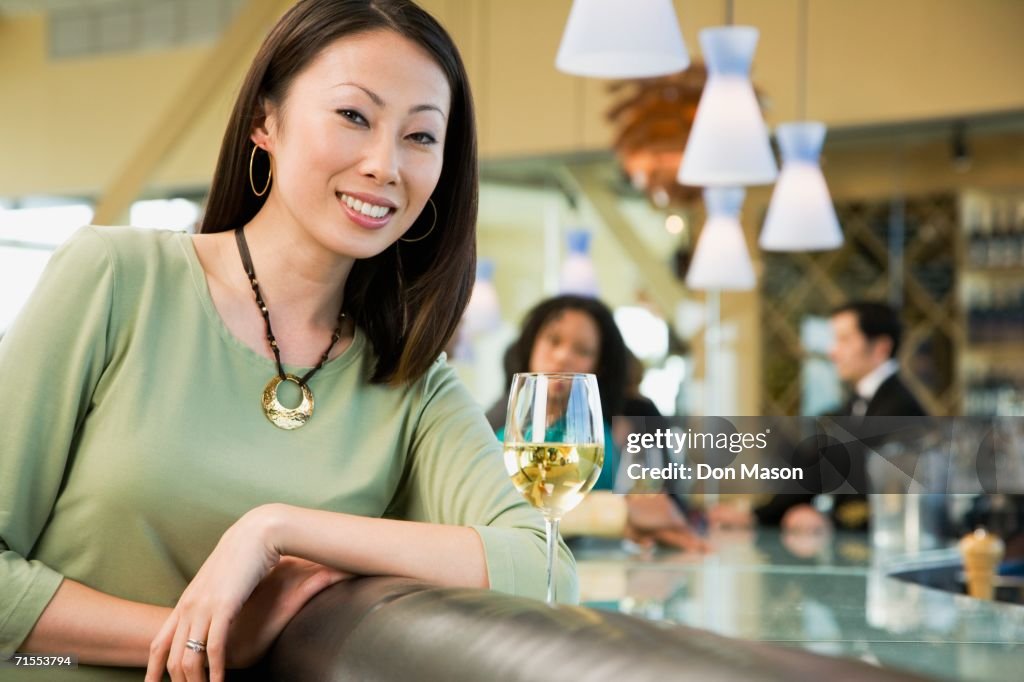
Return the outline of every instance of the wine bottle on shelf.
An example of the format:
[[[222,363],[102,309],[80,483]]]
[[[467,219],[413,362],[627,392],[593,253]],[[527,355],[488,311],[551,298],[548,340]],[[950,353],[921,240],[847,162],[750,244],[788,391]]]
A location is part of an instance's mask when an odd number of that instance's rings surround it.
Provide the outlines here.
[[[990,341],[998,343],[1005,339],[1005,335],[1007,323],[1006,315],[1008,306],[1008,301],[1006,288],[1004,283],[994,283],[991,285],[992,293],[990,315]]]
[[[994,410],[994,404],[990,397],[993,395],[993,387],[995,384],[995,380],[990,369],[985,372],[977,374],[970,385],[969,393],[970,397],[970,406],[968,414],[977,416],[992,415]]]
[[[1004,322],[1004,329],[1002,341],[1009,342],[1019,338],[1020,330],[1020,309],[1019,305],[1020,289],[1020,285],[1011,281],[1005,284],[1004,303],[1005,301]]]
[[[1002,383],[1002,377],[996,373],[990,373],[987,378],[985,389],[983,405],[985,415],[994,415],[996,407],[997,395]]]
[[[963,289],[963,302],[967,327],[966,334],[968,344],[973,344],[979,342],[980,319],[977,286],[966,282]]]
[[[988,369],[985,373],[973,374],[968,378],[965,402],[965,413],[970,416],[980,416],[1009,415],[1019,410],[1020,400],[1023,394],[1021,377],[1003,372],[994,372]]]
[[[1012,341],[1020,339],[1020,335],[1022,331],[1022,323],[1024,323],[1024,311],[1021,306],[1021,297],[1024,292],[1024,286],[1019,282],[1012,281],[1009,283],[1010,291],[1009,295],[1010,299],[1009,303],[1010,307],[1008,318],[1010,329],[1007,340]]]
[[[1004,326],[1001,341],[1008,342],[1014,340],[1018,333],[1018,304],[1019,288],[1016,284],[1009,282],[1004,285],[1004,307],[1003,318]]]
[[[997,248],[994,237],[996,232],[995,224],[997,220],[994,202],[990,201],[986,203],[983,215],[983,220],[981,224],[981,238],[984,245],[984,256],[980,265],[982,268],[993,268],[998,259]]]
[[[1001,257],[999,264],[1005,268],[1017,267],[1020,263],[1020,251],[1017,240],[1017,227],[1014,212],[1014,202],[1009,199],[1002,203],[1002,243],[999,248]]]
[[[1024,267],[1024,199],[1017,201],[1017,207],[1014,218],[1014,248],[1017,254],[1017,262],[1013,264],[1016,267]]]
[[[1000,320],[999,342],[1010,342],[1020,338],[1021,330],[1021,313],[1020,298],[1022,293],[1020,284],[1012,281],[1001,282],[999,319]]]
[[[995,233],[995,267],[999,268],[1003,268],[1007,266],[1008,245],[1010,234],[1010,225],[1007,221],[1007,207],[1005,202],[995,202],[995,223],[993,226]]]
[[[1000,341],[1005,342],[1012,341],[1018,332],[1017,325],[1017,308],[1018,286],[1011,282],[1005,282],[1003,286],[1001,319],[1002,323]]]
[[[966,282],[964,290],[964,304],[966,309],[967,327],[967,335],[970,342],[975,343],[980,341],[981,322],[980,299],[977,282]]]
[[[981,229],[982,215],[981,208],[977,202],[972,202],[967,209],[967,222],[966,227],[968,242],[968,263],[970,267],[975,268],[982,267],[986,256],[986,245],[982,236]]]
[[[995,269],[1000,269],[1005,265],[1007,229],[1004,203],[999,201],[993,201],[993,216],[992,235],[989,246],[989,266]]]
[[[992,321],[992,297],[990,285],[986,283],[978,286],[978,340],[983,343],[991,341],[993,328]]]
[[[972,372],[968,372],[965,378],[965,383],[963,405],[963,413],[968,416],[974,415],[978,413],[977,404],[977,382],[976,375]]]

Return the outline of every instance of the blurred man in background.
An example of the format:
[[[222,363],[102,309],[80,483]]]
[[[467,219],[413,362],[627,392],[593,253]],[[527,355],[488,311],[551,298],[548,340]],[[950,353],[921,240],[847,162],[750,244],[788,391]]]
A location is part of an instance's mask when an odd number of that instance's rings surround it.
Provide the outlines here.
[[[848,303],[834,310],[831,319],[833,342],[829,355],[841,380],[852,387],[852,395],[840,414],[852,416],[923,416],[927,413],[899,377],[899,364],[896,358],[901,338],[901,325],[895,310],[883,303],[861,301]]]

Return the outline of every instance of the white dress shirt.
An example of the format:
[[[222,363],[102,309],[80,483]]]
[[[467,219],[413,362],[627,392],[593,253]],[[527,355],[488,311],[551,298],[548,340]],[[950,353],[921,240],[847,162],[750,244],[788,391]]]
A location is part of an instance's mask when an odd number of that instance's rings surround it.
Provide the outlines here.
[[[895,359],[890,358],[863,377],[856,383],[855,388],[856,398],[853,404],[853,416],[861,416],[865,414],[868,404],[882,384],[892,376],[898,372],[899,364]]]

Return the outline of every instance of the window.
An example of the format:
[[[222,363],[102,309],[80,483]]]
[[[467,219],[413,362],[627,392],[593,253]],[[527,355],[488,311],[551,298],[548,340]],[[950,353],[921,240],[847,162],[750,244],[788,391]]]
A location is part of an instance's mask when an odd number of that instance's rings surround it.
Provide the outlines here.
[[[53,251],[79,228],[91,222],[93,211],[91,207],[83,203],[62,203],[58,200],[49,205],[11,209],[0,209],[0,335],[7,329],[30,295]]]
[[[33,291],[54,250],[80,228],[92,222],[93,208],[85,203],[56,197],[23,201],[19,208],[9,208],[0,203],[0,336],[8,328]],[[202,211],[197,202],[182,198],[135,201],[130,210],[130,225],[143,228],[158,228],[193,232]]]

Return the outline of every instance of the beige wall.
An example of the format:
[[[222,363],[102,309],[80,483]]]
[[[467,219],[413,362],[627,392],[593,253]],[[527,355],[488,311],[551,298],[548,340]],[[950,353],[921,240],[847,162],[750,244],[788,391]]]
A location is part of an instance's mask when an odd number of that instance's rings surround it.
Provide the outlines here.
[[[838,127],[1024,108],[1024,42],[1019,35],[1024,22],[1024,3],[1017,0],[810,0],[808,114]],[[41,17],[0,18],[0,88],[6,104],[0,110],[0,194],[95,192],[107,182],[143,138],[155,112],[170,106],[210,48],[204,47],[54,62],[46,60],[46,27]],[[483,155],[490,157],[517,156],[606,147],[610,134],[603,118],[608,102],[603,82],[566,76],[555,71],[552,64],[571,0],[426,0],[422,3],[449,27],[464,53],[478,103]],[[754,65],[754,79],[769,98],[768,122],[783,121],[795,115],[797,0],[738,0],[735,21],[757,25],[763,32]],[[210,177],[225,118],[250,52],[239,54],[234,76],[156,173],[153,181],[160,186],[202,185]],[[699,54],[698,29],[723,21],[723,0],[675,0],[691,55]]]

